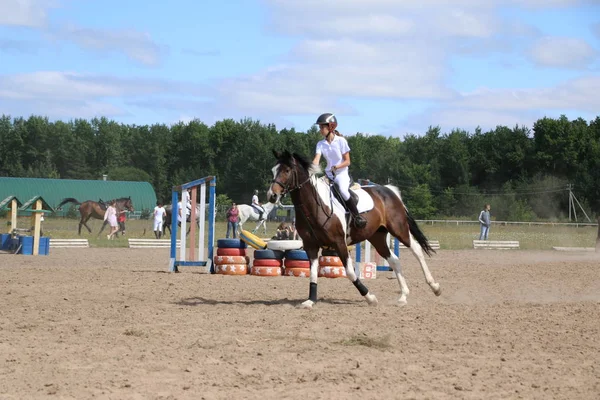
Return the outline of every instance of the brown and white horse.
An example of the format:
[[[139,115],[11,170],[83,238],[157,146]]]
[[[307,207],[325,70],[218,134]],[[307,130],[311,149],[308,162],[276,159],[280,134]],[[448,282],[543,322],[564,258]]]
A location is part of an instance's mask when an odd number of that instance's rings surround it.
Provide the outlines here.
[[[318,256],[320,248],[327,247],[335,249],[345,268],[347,276],[370,305],[377,305],[377,299],[356,276],[348,250],[349,245],[368,240],[393,269],[400,285],[401,295],[398,301],[400,305],[406,304],[409,290],[402,272],[399,258],[391,251],[385,240],[388,232],[409,248],[418,260],[424,274],[426,281],[436,296],[441,295],[441,289],[432,276],[425,261],[424,252],[430,256],[435,252],[402,201],[399,190],[391,185],[372,185],[359,189],[365,191],[372,200],[372,208],[363,214],[368,223],[363,229],[357,229],[348,223],[345,209],[331,194],[329,183],[323,178],[319,178],[316,174],[321,172],[320,168],[302,156],[288,151],[280,152],[273,151],[278,163],[273,169],[274,179],[267,194],[270,202],[277,202],[284,194],[289,194],[295,207],[297,231],[303,241],[303,247],[310,260],[310,283],[309,298],[299,306],[303,308],[311,308],[317,301]]]
[[[102,207],[100,203],[92,200],[81,202],[74,198],[64,198],[57,207],[59,211],[65,203],[74,203],[79,205],[79,212],[81,216],[78,228],[79,235],[81,235],[81,229],[84,225],[90,234],[92,231],[87,224],[90,218],[100,219],[100,220],[104,219],[106,208]],[[105,204],[115,200],[117,211],[126,210],[133,212],[134,210],[133,203],[130,196],[120,198],[104,202]],[[99,236],[107,224],[105,220],[97,236]]]

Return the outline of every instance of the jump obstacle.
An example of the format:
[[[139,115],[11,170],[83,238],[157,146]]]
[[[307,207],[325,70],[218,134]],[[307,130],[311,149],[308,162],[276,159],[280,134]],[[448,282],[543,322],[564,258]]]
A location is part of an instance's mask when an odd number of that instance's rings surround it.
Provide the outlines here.
[[[392,251],[400,259],[400,250],[408,249],[396,238],[393,238],[388,232],[386,240]],[[386,260],[379,256],[380,255],[375,251],[375,261],[377,265],[377,271],[393,271]],[[371,255],[371,243],[365,240],[364,259],[365,262],[372,260]],[[357,265],[362,261],[362,251],[361,247],[362,243],[363,242],[356,244],[355,260]],[[440,243],[436,240],[429,241],[430,245],[433,250],[440,250]]]
[[[17,215],[18,211],[25,211],[31,207],[33,234],[31,253],[25,251],[21,254],[32,255],[40,255],[41,229],[41,217],[43,213],[52,213],[54,211],[42,197],[43,196],[36,195],[23,204],[14,196],[9,196],[0,202],[0,211],[6,208],[10,207],[11,211],[11,227],[9,233],[11,233],[11,238],[14,239],[26,235],[21,235],[20,232],[31,232],[31,229],[19,229],[17,226]],[[16,255],[21,250],[21,246],[25,249],[29,246],[20,243],[25,243],[25,237],[20,239],[18,248],[14,251]],[[44,249],[42,253],[44,255],[48,254],[49,239],[45,237]]]
[[[359,268],[359,263],[362,262],[362,242],[355,244],[355,256],[356,264],[355,269]],[[364,259],[367,263],[371,258],[371,242],[365,241]],[[398,239],[394,237],[392,252],[400,259],[400,243]],[[388,263],[383,259],[381,259],[382,265],[377,265],[376,267],[377,271],[390,271],[392,270]],[[391,235],[388,233],[386,241],[389,245],[391,242]]]
[[[172,187],[172,206],[171,237],[169,271],[174,272],[179,272],[178,266],[197,266],[206,267],[206,272],[215,273],[212,262],[214,249],[216,189],[216,177],[210,176]],[[190,199],[192,206],[190,212],[190,225],[189,241],[193,245],[186,249],[187,239],[186,235],[187,229],[186,217],[182,218],[180,229],[178,225],[179,201],[178,193],[181,193],[182,204],[186,205]],[[205,244],[206,196],[206,188],[209,184],[208,205],[208,253],[205,257]],[[196,222],[197,218],[199,222],[198,251],[196,258]],[[196,214],[198,196],[200,201],[200,216]],[[180,239],[177,240],[178,231],[180,231]],[[179,246],[179,258],[177,258],[177,250]],[[182,209],[183,215],[187,213]]]

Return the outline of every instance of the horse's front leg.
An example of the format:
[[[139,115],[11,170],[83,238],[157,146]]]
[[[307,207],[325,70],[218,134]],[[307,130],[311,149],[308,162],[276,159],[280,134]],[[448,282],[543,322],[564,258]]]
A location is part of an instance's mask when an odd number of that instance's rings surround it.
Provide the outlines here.
[[[298,306],[300,308],[307,309],[311,309],[317,300],[317,288],[318,270],[319,266],[318,259],[319,247],[313,247],[307,248],[305,245],[305,250],[307,254],[310,261],[310,277],[309,298]]]
[[[377,306],[378,301],[375,295],[369,292],[368,288],[364,285],[356,275],[353,264],[348,252],[347,246],[342,246],[344,247],[338,248],[338,254],[345,268],[348,279],[352,282],[359,292],[365,299],[369,305],[373,306]]]
[[[253,234],[257,232],[263,222],[263,220],[258,220],[257,224],[253,231],[252,232]]]

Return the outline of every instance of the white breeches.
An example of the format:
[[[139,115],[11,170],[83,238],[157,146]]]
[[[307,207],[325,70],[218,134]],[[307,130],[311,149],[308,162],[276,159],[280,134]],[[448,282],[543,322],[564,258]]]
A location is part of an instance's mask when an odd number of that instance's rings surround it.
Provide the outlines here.
[[[336,183],[339,190],[342,196],[345,201],[350,198],[349,188],[350,184],[350,178],[347,168],[345,171],[337,172],[336,170],[336,175],[333,181]],[[330,171],[328,171],[327,174],[330,179],[333,177]]]

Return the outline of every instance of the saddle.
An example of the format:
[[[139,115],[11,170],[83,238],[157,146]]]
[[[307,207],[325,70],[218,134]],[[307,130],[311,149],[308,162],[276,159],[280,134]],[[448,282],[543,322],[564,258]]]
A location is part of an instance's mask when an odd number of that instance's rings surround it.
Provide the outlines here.
[[[99,199],[98,203],[101,209],[105,211],[107,210],[107,206],[105,202],[101,199]]]
[[[372,198],[367,192],[363,190],[361,185],[351,180],[351,184],[349,186],[349,194],[356,202],[359,213],[370,211],[374,207],[374,203]],[[346,213],[350,213],[343,198],[337,186],[334,181],[330,179],[327,175],[324,175],[322,179],[329,185],[331,193],[333,197],[346,211]]]

